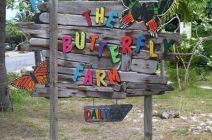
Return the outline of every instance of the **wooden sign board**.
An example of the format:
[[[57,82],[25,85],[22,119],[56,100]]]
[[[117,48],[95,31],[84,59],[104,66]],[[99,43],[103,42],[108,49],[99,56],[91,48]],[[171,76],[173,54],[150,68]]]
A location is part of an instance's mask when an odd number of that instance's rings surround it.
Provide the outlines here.
[[[132,9],[126,9],[126,3],[119,1],[61,1],[58,8],[59,35],[58,42],[58,59],[56,60],[58,64],[58,76],[59,80],[57,84],[59,92],[59,97],[63,98],[76,97],[116,99],[120,99],[128,97],[152,95],[158,95],[171,89],[167,84],[167,78],[156,75],[158,61],[164,58],[164,52],[160,52],[164,42],[170,46],[169,41],[179,44],[181,40],[179,33],[161,33],[154,30],[154,26],[145,26],[150,22],[146,23],[146,21],[140,23],[132,21],[132,23],[127,20],[128,16],[124,11]],[[22,23],[21,26],[23,32],[31,35],[30,43],[32,51],[41,51],[43,56],[47,59],[49,59],[49,31],[49,8],[47,3],[42,3],[38,8],[43,12],[38,15],[39,20],[34,23]],[[45,97],[49,97],[48,84],[44,86],[36,84],[36,90],[31,94],[34,96]],[[136,12],[133,16],[133,20],[137,14]],[[143,6],[144,1],[139,3]],[[152,4],[147,2],[147,6]],[[166,53],[168,47],[165,47]],[[141,12],[138,16],[142,16]],[[157,16],[153,14],[153,18]],[[121,22],[118,17],[121,17]]]
[[[115,105],[109,105],[91,106],[86,106],[84,107],[84,111],[85,121],[88,122],[113,122],[122,121],[126,116],[131,109],[132,109],[133,105],[131,104],[117,104]]]

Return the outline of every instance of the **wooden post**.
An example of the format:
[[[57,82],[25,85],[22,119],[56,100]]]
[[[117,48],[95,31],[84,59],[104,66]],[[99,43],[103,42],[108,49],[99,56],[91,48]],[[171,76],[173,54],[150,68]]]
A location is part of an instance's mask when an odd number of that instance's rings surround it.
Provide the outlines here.
[[[144,96],[144,140],[152,140],[152,96]]]
[[[49,76],[50,84],[49,88],[50,100],[50,140],[58,140],[58,112],[57,108],[58,104],[58,68],[57,61],[58,35],[58,21],[57,17],[58,9],[58,0],[51,0],[49,1],[50,9],[50,14],[49,18],[50,24],[49,23],[50,33],[50,46],[49,44],[50,52],[49,64],[50,72]]]
[[[161,59],[160,68],[160,75],[161,77],[165,77],[165,63],[164,58],[162,61]],[[165,50],[164,46],[164,45],[165,44],[161,43],[161,53],[163,56],[164,48]]]
[[[36,51],[34,52],[35,58],[35,64],[38,65],[41,63],[41,56],[40,51]]]

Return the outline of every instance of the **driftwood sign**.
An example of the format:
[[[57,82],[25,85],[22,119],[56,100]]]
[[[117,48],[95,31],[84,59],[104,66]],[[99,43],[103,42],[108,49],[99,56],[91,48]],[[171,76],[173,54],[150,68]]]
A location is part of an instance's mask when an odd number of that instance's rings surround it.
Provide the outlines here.
[[[169,58],[169,50],[173,44],[181,44],[181,39],[180,34],[176,32],[178,28],[173,32],[161,32],[165,26],[175,19],[179,19],[175,12],[180,2],[179,0],[160,0],[159,2],[155,0],[147,1],[130,0],[114,1],[64,1],[52,0],[47,3],[43,3],[39,5],[40,14],[38,14],[34,23],[21,23],[20,25],[23,32],[31,35],[30,43],[32,48],[29,48],[37,54],[41,53],[45,60],[35,67],[34,71],[13,81],[11,85],[27,90],[32,96],[41,97],[50,97],[50,116],[51,120],[50,131],[50,137],[55,140],[58,139],[57,133],[58,131],[57,118],[57,103],[58,97],[65,98],[77,97],[92,98],[122,99],[127,97],[140,96],[144,96],[144,140],[152,140],[152,95],[158,95],[173,89],[167,83],[164,70],[164,59]],[[89,122],[116,121],[122,121],[133,105],[108,105],[106,106],[88,106],[84,108],[85,114],[85,120]],[[160,65],[160,74],[158,74],[159,68],[158,62]]]
[[[167,17],[159,16],[162,11],[168,7],[152,2],[145,2],[122,0],[124,1],[87,1],[83,2],[77,1],[63,1],[59,2],[58,13],[59,34],[58,43],[58,59],[56,60],[58,64],[58,83],[59,97],[76,97],[120,99],[135,96],[158,95],[173,89],[167,85],[167,78],[157,75],[156,72],[158,69],[158,62],[165,58],[168,54],[168,50],[173,43],[179,44],[181,41],[180,35],[176,33],[159,32],[164,24]],[[21,23],[21,28],[23,32],[31,35],[30,43],[32,51],[41,51],[42,54],[48,61],[49,57],[49,27],[49,7],[48,3],[42,3],[39,7],[41,12],[38,17],[36,23]],[[25,89],[34,96],[49,97],[48,86],[48,82],[40,82],[40,77],[49,75],[47,71],[36,71],[29,76],[34,82],[31,86],[22,84],[23,78],[16,79],[12,85]],[[164,51],[161,51],[162,46],[165,46]],[[42,62],[38,67],[42,67]],[[140,10],[144,7],[144,11]],[[173,3],[173,9],[175,3]],[[29,89],[32,86],[34,87]]]
[[[121,104],[119,105],[109,105],[91,106],[86,106],[84,107],[84,111],[85,121],[88,122],[113,122],[122,121],[126,116],[131,109],[132,109],[133,105],[129,104]]]

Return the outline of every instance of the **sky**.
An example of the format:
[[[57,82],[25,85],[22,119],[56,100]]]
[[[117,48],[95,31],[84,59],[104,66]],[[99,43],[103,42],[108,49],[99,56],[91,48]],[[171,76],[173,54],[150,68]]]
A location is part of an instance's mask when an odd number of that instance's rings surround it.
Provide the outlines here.
[[[6,19],[9,20],[10,20],[15,17],[16,14],[18,10],[13,9],[15,10],[7,9],[6,12]]]

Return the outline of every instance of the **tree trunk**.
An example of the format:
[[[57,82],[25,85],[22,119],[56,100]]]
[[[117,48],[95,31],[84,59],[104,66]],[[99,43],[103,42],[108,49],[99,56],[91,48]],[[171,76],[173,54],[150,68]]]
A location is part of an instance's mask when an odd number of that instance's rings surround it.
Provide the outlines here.
[[[6,33],[5,29],[6,25],[6,0],[0,0],[0,111],[8,111],[6,110],[10,109],[10,104],[11,106],[9,95],[7,81],[7,75],[5,63],[5,44],[4,46],[5,41],[5,37]]]

